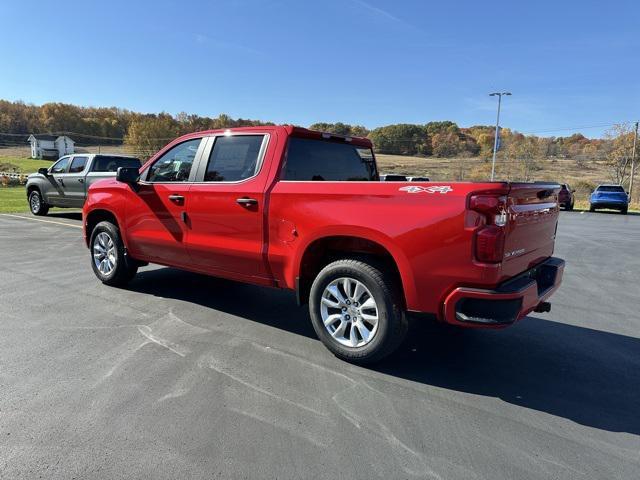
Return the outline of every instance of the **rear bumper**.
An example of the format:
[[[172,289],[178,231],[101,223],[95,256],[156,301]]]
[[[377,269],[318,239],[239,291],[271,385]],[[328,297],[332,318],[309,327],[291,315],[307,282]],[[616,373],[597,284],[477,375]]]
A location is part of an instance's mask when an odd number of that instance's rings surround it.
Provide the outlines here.
[[[597,208],[620,209],[627,208],[628,206],[628,202],[620,201],[607,201],[605,202],[591,202],[591,207]]]
[[[497,328],[510,325],[525,316],[532,311],[554,293],[561,284],[565,263],[562,259],[551,257],[546,261],[491,290],[460,287],[452,291],[447,297],[444,303],[443,314],[444,322],[467,327],[490,327]]]

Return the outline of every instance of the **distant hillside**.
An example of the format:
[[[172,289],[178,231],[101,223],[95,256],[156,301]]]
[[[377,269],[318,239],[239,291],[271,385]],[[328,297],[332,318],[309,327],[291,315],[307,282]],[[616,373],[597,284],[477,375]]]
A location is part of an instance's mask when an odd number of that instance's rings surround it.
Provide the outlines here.
[[[235,118],[222,114],[214,118],[184,113],[173,115],[166,113],[151,114],[135,112],[115,107],[84,107],[60,103],[49,103],[38,106],[30,104],[0,100],[0,157],[28,157],[26,138],[31,133],[66,133],[74,139],[78,148],[93,151],[121,148],[144,159],[150,156],[172,139],[184,133],[210,129],[273,124],[267,121]],[[631,125],[615,125],[602,139],[590,139],[578,133],[565,137],[542,137],[524,134],[505,128],[501,128],[497,171],[500,178],[525,181],[541,179],[553,179],[558,181],[611,182],[628,185],[630,172],[633,137]],[[382,160],[397,154],[403,158],[397,169],[411,168],[411,173],[421,173],[445,179],[487,179],[491,172],[487,161],[492,155],[495,128],[491,126],[460,127],[452,121],[432,121],[421,124],[396,124],[383,126],[370,130],[363,126],[340,123],[315,123],[310,128],[350,136],[366,136],[371,139]],[[387,168],[396,169],[395,162],[391,160]]]

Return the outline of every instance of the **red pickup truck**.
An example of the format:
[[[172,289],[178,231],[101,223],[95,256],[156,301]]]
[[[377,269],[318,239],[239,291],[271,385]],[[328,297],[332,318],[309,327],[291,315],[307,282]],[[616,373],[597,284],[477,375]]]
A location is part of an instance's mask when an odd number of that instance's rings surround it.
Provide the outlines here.
[[[377,361],[397,348],[407,331],[407,315],[412,312],[430,313],[441,321],[464,327],[500,328],[512,324],[530,312],[549,310],[547,299],[560,285],[565,261],[552,257],[559,212],[558,184],[490,182],[477,183],[380,181],[371,142],[367,138],[345,137],[289,126],[268,126],[198,132],[180,137],[165,147],[139,169],[120,168],[116,177],[92,184],[83,211],[84,233],[95,274],[106,285],[122,285],[134,276],[139,266],[150,262],[260,285],[295,290],[299,303],[308,303],[313,327],[324,344],[340,358],[359,363]]]

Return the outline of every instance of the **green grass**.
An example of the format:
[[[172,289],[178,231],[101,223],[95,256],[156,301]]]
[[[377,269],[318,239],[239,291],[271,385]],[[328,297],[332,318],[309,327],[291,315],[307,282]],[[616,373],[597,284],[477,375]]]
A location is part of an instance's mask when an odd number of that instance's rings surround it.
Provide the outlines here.
[[[0,187],[0,213],[26,213],[30,211],[26,195],[26,191],[24,186],[14,186],[10,187]],[[58,208],[54,207],[50,208],[50,212],[80,212],[80,209]]]
[[[21,157],[0,157],[0,171],[7,171],[11,172],[15,169],[17,169],[18,173],[31,173],[35,172],[42,167],[48,167],[52,164],[51,160],[34,159]]]
[[[0,187],[0,212],[5,213],[28,212],[29,209],[24,186],[20,186],[18,187]]]

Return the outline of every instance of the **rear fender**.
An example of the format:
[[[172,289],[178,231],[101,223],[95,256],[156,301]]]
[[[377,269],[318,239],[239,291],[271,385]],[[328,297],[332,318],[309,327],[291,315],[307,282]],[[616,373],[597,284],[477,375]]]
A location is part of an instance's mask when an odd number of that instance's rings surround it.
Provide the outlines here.
[[[311,244],[324,238],[340,236],[360,238],[372,242],[376,243],[385,249],[392,257],[400,274],[404,294],[406,303],[408,309],[417,304],[417,296],[415,288],[414,276],[408,260],[400,248],[388,237],[378,231],[359,226],[342,225],[340,226],[334,226],[315,232],[311,235],[305,237],[304,241],[299,244],[291,260],[289,267],[285,269],[286,281],[287,287],[294,289],[296,288],[296,279],[302,275],[300,270],[303,256]]]

